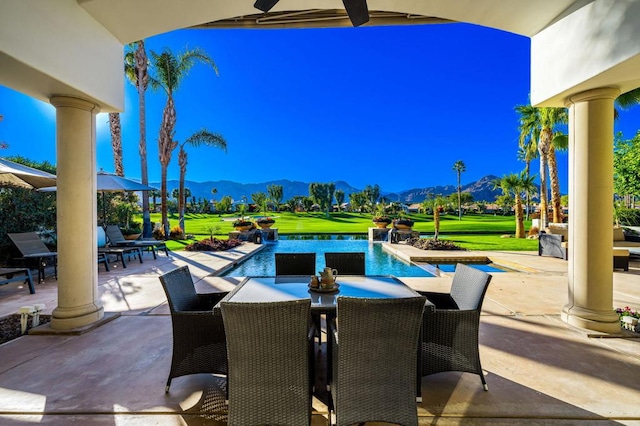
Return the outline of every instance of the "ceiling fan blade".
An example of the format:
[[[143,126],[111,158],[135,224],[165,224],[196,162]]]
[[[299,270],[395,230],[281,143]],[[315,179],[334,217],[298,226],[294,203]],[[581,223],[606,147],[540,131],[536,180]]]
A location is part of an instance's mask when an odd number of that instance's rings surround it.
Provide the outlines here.
[[[280,0],[256,0],[254,7],[264,12],[268,12],[269,10],[275,6],[275,4]]]
[[[356,27],[361,25],[369,21],[369,13],[367,4],[366,0],[343,0],[343,3],[353,26]]]

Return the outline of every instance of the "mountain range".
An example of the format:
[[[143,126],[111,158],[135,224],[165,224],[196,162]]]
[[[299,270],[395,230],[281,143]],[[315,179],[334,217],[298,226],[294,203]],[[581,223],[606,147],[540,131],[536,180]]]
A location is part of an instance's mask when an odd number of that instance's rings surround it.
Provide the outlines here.
[[[218,199],[228,195],[235,201],[241,201],[245,196],[247,201],[251,202],[251,194],[257,192],[267,193],[267,187],[273,184],[283,186],[283,202],[295,196],[309,196],[309,183],[299,181],[277,180],[259,183],[249,183],[245,184],[226,180],[217,181],[197,182],[186,180],[185,185],[197,199],[203,198],[208,199]],[[446,186],[439,186],[410,189],[398,192],[385,192],[381,187],[381,195],[392,201],[399,201],[407,204],[420,203],[430,194],[446,196],[457,191],[457,187],[451,184]],[[493,181],[498,178],[492,175],[488,175],[478,180],[462,186],[462,191],[470,193],[475,201],[482,201],[493,202],[496,196],[502,192],[493,188]],[[356,188],[343,181],[334,182],[336,188],[344,191],[346,201],[350,193],[362,191],[362,188]],[[179,181],[170,179],[166,184],[170,195],[179,185]],[[156,188],[160,188],[160,182],[149,183]],[[216,193],[211,193],[215,187]]]

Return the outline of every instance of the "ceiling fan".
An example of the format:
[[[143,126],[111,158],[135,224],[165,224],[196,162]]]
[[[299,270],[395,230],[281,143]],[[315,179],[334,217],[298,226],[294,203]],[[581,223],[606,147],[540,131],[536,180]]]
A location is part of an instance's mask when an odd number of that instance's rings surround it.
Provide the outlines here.
[[[366,0],[342,0],[348,15],[354,27],[359,26],[369,21],[369,13]],[[264,12],[268,12],[280,0],[256,0],[254,7]]]

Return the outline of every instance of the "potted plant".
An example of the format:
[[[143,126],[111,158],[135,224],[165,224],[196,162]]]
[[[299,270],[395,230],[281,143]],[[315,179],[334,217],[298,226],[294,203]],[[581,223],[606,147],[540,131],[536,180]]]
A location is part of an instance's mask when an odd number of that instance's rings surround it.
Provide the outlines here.
[[[263,229],[267,229],[271,227],[275,222],[273,218],[266,216],[265,217],[261,217],[256,220],[257,225],[259,226]]]
[[[247,218],[243,216],[233,221],[232,226],[238,231],[247,231],[253,229],[255,226],[253,222]]]
[[[135,240],[139,238],[142,232],[142,223],[134,221],[130,221],[125,227],[121,229],[122,233],[126,240]]]
[[[398,218],[393,221],[393,227],[397,229],[400,229],[409,230],[413,227],[414,223],[414,221],[408,218],[405,218],[403,213],[401,213]]]
[[[379,228],[385,228],[392,222],[391,218],[386,215],[384,205],[382,203],[378,204],[376,209],[376,213],[371,221]]]

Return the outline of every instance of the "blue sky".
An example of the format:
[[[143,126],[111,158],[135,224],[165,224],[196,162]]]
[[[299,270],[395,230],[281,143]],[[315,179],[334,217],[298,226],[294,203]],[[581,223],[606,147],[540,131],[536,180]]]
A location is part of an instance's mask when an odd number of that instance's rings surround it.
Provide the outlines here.
[[[178,117],[175,139],[182,142],[201,127],[222,134],[228,142],[228,154],[213,148],[189,148],[188,181],[227,180],[250,183],[281,179],[321,182],[343,180],[358,188],[378,183],[384,192],[456,183],[456,175],[452,168],[454,161],[464,160],[467,170],[462,176],[463,185],[489,174],[499,175],[520,171],[524,165],[517,160],[518,119],[514,106],[527,103],[530,89],[529,38],[466,24],[444,24],[439,25],[282,30],[182,30],[146,39],[147,50],[159,51],[168,46],[175,54],[187,47],[204,49],[216,63],[221,74],[217,77],[210,68],[196,64],[175,96]],[[55,111],[51,106],[0,86],[0,112],[5,118],[0,124],[0,140],[9,144],[9,149],[0,151],[1,156],[21,155],[37,161],[48,160],[55,163]],[[125,174],[131,178],[140,178],[137,94],[133,85],[125,83],[125,111],[122,116]],[[165,95],[147,91],[147,138],[150,182],[160,181],[157,138]],[[97,115],[97,168],[114,171],[107,114]],[[615,127],[630,139],[640,126],[640,107],[622,113]],[[567,189],[567,155],[559,154],[562,191]],[[169,167],[169,179],[178,179],[177,149]]]

